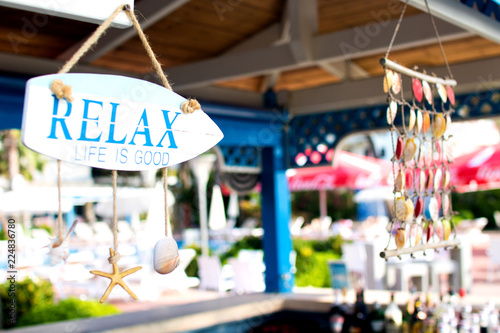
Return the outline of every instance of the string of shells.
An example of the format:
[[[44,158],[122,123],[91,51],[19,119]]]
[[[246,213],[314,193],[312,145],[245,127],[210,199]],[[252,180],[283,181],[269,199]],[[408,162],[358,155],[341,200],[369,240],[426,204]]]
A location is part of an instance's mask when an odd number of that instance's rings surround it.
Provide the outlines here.
[[[411,99],[405,100],[402,74],[384,66],[385,73],[383,83],[383,91],[388,94],[387,122],[390,126],[393,149],[393,159],[394,193],[393,216],[390,226],[389,248],[393,236],[396,247],[395,256],[404,249],[405,254],[425,250],[425,244],[438,243],[448,244],[451,236],[455,237],[455,230],[451,200],[451,191],[449,166],[452,162],[451,147],[447,144],[450,137],[447,131],[451,123],[451,113],[454,112],[455,96],[452,87],[441,83],[431,83],[417,77],[405,76],[405,82],[409,77],[411,84]],[[440,109],[436,109],[436,103],[440,103]],[[432,248],[437,248],[439,244],[433,244]],[[385,252],[383,257],[388,258]]]

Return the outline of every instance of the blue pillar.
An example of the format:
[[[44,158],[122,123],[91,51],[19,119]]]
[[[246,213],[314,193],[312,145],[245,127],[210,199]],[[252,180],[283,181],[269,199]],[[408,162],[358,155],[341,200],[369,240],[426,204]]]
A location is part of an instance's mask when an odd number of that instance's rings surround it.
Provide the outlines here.
[[[262,172],[261,176],[262,192],[262,221],[264,230],[263,245],[266,269],[266,292],[291,292],[294,285],[294,279],[291,273],[290,253],[292,249],[291,235],[289,229],[289,223],[291,215],[290,196],[286,175],[284,151],[282,147],[271,147],[262,149]]]
[[[70,210],[66,213],[66,219],[67,229],[68,231],[71,227],[73,223],[76,218],[76,215],[75,210],[73,205]]]

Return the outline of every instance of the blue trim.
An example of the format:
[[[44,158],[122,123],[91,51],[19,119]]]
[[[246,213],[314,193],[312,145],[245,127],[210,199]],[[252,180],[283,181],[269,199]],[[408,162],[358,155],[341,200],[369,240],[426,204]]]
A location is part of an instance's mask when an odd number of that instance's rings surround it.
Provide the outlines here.
[[[283,149],[275,147],[276,148],[264,148],[262,152],[263,163],[261,179],[262,189],[261,193],[262,211],[262,222],[264,230],[263,243],[263,249],[265,254],[266,276],[266,292],[291,292],[294,285],[294,277],[291,271],[290,254],[292,250],[292,243],[289,228],[289,222],[291,217],[290,194],[288,187],[288,181],[285,172],[285,161]]]
[[[494,16],[494,18],[498,21],[500,21],[500,4],[498,0],[461,0],[461,3],[473,9],[474,9],[488,17]],[[475,9],[474,5],[476,5]]]

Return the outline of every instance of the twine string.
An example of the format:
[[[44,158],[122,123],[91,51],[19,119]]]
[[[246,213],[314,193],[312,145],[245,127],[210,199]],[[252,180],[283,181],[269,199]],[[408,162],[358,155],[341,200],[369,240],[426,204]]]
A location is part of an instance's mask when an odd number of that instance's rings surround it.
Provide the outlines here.
[[[167,237],[171,237],[172,235],[171,224],[170,224],[168,208],[168,180],[167,182],[168,175],[167,177],[168,171],[166,166],[163,170],[163,180],[164,194],[165,224],[165,236]]]
[[[109,257],[108,261],[112,264],[117,263],[120,258],[120,254],[118,252],[118,246],[117,223],[117,170],[112,170],[112,175],[113,197],[113,224],[112,228],[113,232],[113,239],[114,253],[113,255]]]
[[[386,60],[388,57],[398,32],[404,16],[409,0],[407,0],[405,3],[399,18],[392,37],[388,48],[386,52],[385,56]]]
[[[62,204],[61,183],[61,160],[57,160],[57,177],[58,197],[58,231],[59,245],[61,245],[62,244],[64,239],[63,234],[62,212]]]

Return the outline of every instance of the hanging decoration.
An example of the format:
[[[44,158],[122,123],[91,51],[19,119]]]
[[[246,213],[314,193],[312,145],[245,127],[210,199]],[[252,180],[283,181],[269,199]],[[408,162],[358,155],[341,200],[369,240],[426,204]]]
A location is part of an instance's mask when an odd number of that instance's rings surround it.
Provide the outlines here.
[[[167,166],[183,162],[193,158],[214,146],[222,139],[223,134],[214,122],[202,111],[199,103],[193,99],[186,99],[174,93],[134,14],[129,5],[122,5],[115,10],[107,20],[103,22],[57,74],[36,77],[27,81],[22,131],[22,141],[29,148],[58,160],[59,213],[58,222],[59,235],[49,243],[51,263],[57,263],[69,255],[67,240],[76,225],[76,221],[64,238],[62,232],[61,187],[61,160],[77,164],[112,170],[113,194],[113,243],[108,260],[112,267],[112,274],[92,269],[91,274],[109,278],[111,282],[100,301],[105,301],[116,284],[122,286],[134,299],[138,298],[122,279],[142,268],[138,266],[121,272],[118,265],[120,258],[118,249],[116,193],[117,189],[117,170],[128,171],[137,171],[163,168],[165,212],[165,236],[158,240],[154,248],[154,269],[161,274],[171,273],[179,265],[179,253],[177,244],[173,237],[167,209]],[[158,76],[164,87],[149,82],[121,76],[77,73],[67,74],[79,60],[97,41],[121,12],[125,12],[137,32]]]
[[[387,52],[380,62],[384,69],[383,90],[388,95],[387,121],[390,127],[393,150],[394,201],[393,212],[394,217],[390,224],[390,234],[388,246],[379,254],[383,258],[411,254],[429,249],[454,248],[460,243],[456,237],[451,200],[451,190],[449,165],[453,162],[449,145],[450,136],[446,132],[450,125],[455,99],[453,88],[456,84],[447,61],[432,15],[427,7],[445,63],[448,69],[449,78],[442,78],[407,68],[389,59],[389,53],[403,18],[408,2],[406,1]],[[394,236],[395,249],[388,249]],[[405,90],[407,83],[411,83],[411,91]]]

